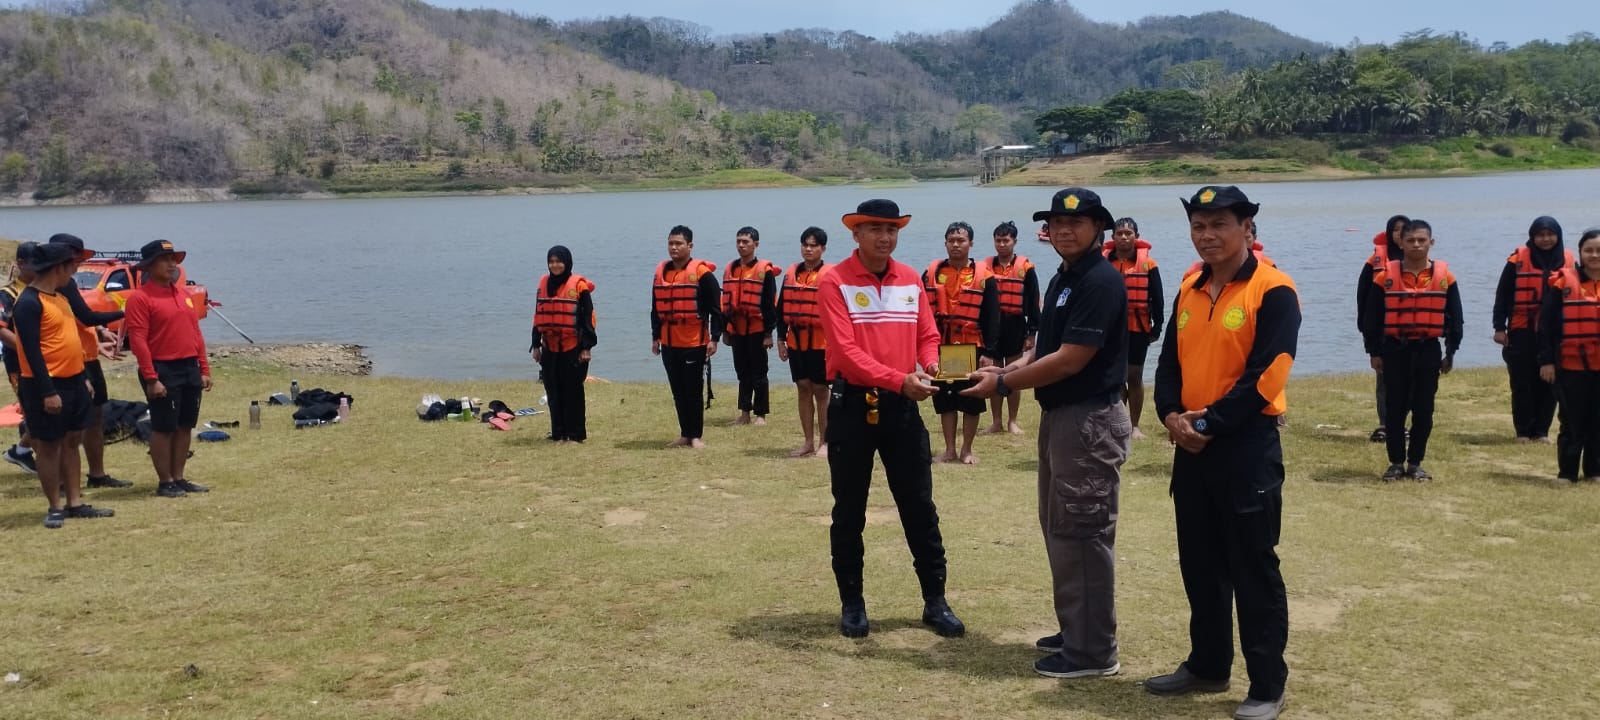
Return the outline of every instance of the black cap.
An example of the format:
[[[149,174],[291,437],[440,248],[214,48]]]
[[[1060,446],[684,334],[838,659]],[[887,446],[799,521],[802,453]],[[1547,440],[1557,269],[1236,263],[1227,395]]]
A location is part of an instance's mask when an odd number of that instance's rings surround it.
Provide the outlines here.
[[[1201,210],[1225,209],[1239,207],[1245,210],[1240,217],[1253,217],[1259,212],[1260,204],[1252,203],[1242,190],[1235,186],[1219,186],[1209,185],[1200,188],[1190,200],[1180,200],[1188,214]]]
[[[88,259],[94,256],[94,251],[86,249],[83,240],[77,236],[66,233],[57,233],[49,238],[48,243],[65,245],[73,249],[77,253],[77,258],[80,262]]]
[[[902,215],[896,202],[885,199],[871,199],[859,204],[856,212],[844,215],[841,219],[844,225],[849,228],[854,229],[857,225],[869,222],[891,222],[901,228],[905,227],[911,220],[911,215]]]
[[[26,267],[34,273],[44,273],[57,266],[74,260],[77,256],[76,252],[68,245],[60,243],[50,243],[35,244],[31,258]]]
[[[1049,209],[1033,213],[1033,221],[1047,221],[1050,217],[1061,216],[1087,215],[1101,223],[1103,228],[1110,229],[1114,223],[1113,215],[1104,207],[1098,194],[1085,188],[1077,187],[1070,187],[1059,191],[1052,197]]]
[[[147,267],[151,262],[162,255],[169,254],[175,255],[175,262],[182,263],[186,256],[186,252],[175,250],[171,242],[166,240],[155,240],[141,247],[141,260],[136,265],[137,269]]]

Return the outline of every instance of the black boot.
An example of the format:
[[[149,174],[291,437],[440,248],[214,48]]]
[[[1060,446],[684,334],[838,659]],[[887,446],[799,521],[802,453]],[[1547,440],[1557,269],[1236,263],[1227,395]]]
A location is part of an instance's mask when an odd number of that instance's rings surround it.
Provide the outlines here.
[[[862,581],[854,578],[849,579],[839,578],[838,583],[842,609],[839,627],[841,635],[851,638],[865,638],[869,631],[868,619],[865,608]]]
[[[952,638],[964,636],[965,630],[964,623],[953,613],[943,596],[931,598],[925,598],[925,607],[922,621],[926,625],[930,626],[939,636]]]

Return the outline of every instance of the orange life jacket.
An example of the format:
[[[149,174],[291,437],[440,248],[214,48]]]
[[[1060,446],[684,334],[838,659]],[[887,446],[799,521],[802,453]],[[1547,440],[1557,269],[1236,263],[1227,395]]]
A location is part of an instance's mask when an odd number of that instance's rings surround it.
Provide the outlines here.
[[[785,278],[782,293],[783,319],[787,327],[785,342],[790,349],[797,351],[821,350],[826,348],[826,340],[822,331],[819,307],[817,301],[817,284],[828,266],[821,262],[815,271],[806,271],[803,263],[798,263],[791,267]]]
[[[1149,256],[1150,243],[1138,238],[1135,242],[1135,255],[1131,262],[1117,258],[1114,241],[1105,243],[1104,248],[1105,257],[1123,274],[1128,298],[1128,330],[1135,333],[1148,334],[1152,328],[1150,305],[1149,272],[1158,266]]]
[[[1261,243],[1257,242],[1251,246],[1252,253],[1260,264],[1272,267],[1276,267],[1276,263],[1264,254],[1264,247]],[[1188,276],[1200,272],[1204,266],[1204,262],[1195,262],[1184,275]]]
[[[1447,290],[1454,282],[1445,262],[1439,261],[1432,262],[1427,272],[1429,276],[1426,282],[1414,287],[1406,283],[1400,261],[1395,260],[1388,263],[1383,271],[1375,275],[1374,281],[1383,290],[1385,298],[1384,331],[1386,335],[1407,340],[1438,338],[1444,336]]]
[[[1003,269],[997,263],[997,257],[992,257],[984,262],[987,273],[996,280],[1001,314],[1013,316],[1020,316],[1024,314],[1024,300],[1025,278],[1028,271],[1033,269],[1034,265],[1024,256],[1014,255],[1011,264]]]
[[[656,340],[667,347],[691,347],[709,342],[709,329],[704,318],[700,315],[698,301],[699,280],[704,275],[715,271],[715,264],[692,258],[681,271],[671,269],[671,261],[663,261],[656,269],[653,285],[653,310],[662,321],[661,334]],[[670,281],[666,277],[669,272],[675,275]]]
[[[1509,320],[1509,328],[1513,330],[1536,328],[1543,293],[1549,279],[1548,274],[1574,265],[1574,258],[1571,251],[1566,251],[1562,267],[1548,271],[1537,268],[1532,262],[1530,248],[1524,245],[1510,255],[1507,262],[1516,266],[1516,274],[1512,308]]]
[[[767,276],[780,272],[768,261],[759,259],[747,268],[736,259],[724,271],[721,301],[722,311],[728,323],[728,331],[735,335],[761,334],[767,331],[761,312],[761,297]]]
[[[1367,261],[1374,273],[1385,269],[1389,262],[1388,251],[1389,253],[1388,233],[1385,231],[1377,234],[1373,239],[1374,247],[1374,251]]]
[[[1574,268],[1569,266],[1550,274],[1550,287],[1562,293],[1562,335],[1560,341],[1560,366],[1562,370],[1583,371],[1600,371],[1600,281],[1582,282]]]
[[[552,294],[548,292],[549,275],[539,278],[535,312],[533,318],[534,327],[540,332],[543,348],[555,352],[568,352],[578,347],[577,323],[579,298],[583,292],[592,292],[595,286],[592,282],[577,274],[570,274],[567,280]],[[590,323],[594,327],[595,319],[591,309]]]
[[[983,263],[970,261],[968,267],[973,273],[969,282],[962,282],[960,277],[965,271],[959,272],[947,267],[948,260],[936,260],[931,263],[925,276],[926,290],[939,328],[946,343],[982,345],[982,335],[979,325],[985,282],[990,275]],[[947,288],[959,287],[956,293],[947,292]]]

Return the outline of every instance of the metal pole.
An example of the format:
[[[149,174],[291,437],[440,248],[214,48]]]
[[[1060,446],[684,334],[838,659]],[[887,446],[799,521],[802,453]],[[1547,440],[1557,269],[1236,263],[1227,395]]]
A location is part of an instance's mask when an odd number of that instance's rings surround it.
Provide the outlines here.
[[[214,306],[210,308],[210,312],[216,315],[220,318],[251,344],[255,341],[246,334],[235,324],[224,315],[220,310]]]

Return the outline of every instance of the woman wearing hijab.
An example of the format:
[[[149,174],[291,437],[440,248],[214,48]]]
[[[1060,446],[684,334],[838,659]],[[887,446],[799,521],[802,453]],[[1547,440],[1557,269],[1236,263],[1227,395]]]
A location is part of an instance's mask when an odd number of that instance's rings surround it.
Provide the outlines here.
[[[1367,294],[1374,286],[1373,277],[1374,273],[1385,269],[1391,258],[1400,258],[1404,256],[1399,241],[1409,218],[1403,215],[1394,215],[1387,221],[1385,230],[1375,235],[1373,239],[1374,252],[1364,263],[1359,275],[1356,293],[1358,332],[1365,338],[1368,333]],[[1382,371],[1376,370],[1376,389],[1375,394],[1378,425],[1369,437],[1372,443],[1386,443],[1386,399],[1385,384]]]
[[[548,274],[539,279],[530,352],[534,360],[541,365],[541,378],[545,386],[552,428],[550,439],[559,442],[583,442],[586,438],[584,382],[587,376],[592,349],[597,342],[592,294],[595,286],[591,281],[572,272],[573,261],[570,250],[558,244],[547,253]]]
[[[1527,243],[1509,256],[1498,284],[1493,311],[1494,341],[1503,347],[1502,355],[1509,371],[1513,421],[1517,443],[1550,442],[1548,435],[1555,411],[1555,394],[1550,384],[1541,380],[1538,356],[1537,328],[1542,300],[1550,275],[1574,264],[1573,255],[1564,249],[1560,224],[1550,216],[1541,216],[1533,221],[1529,229]]]

